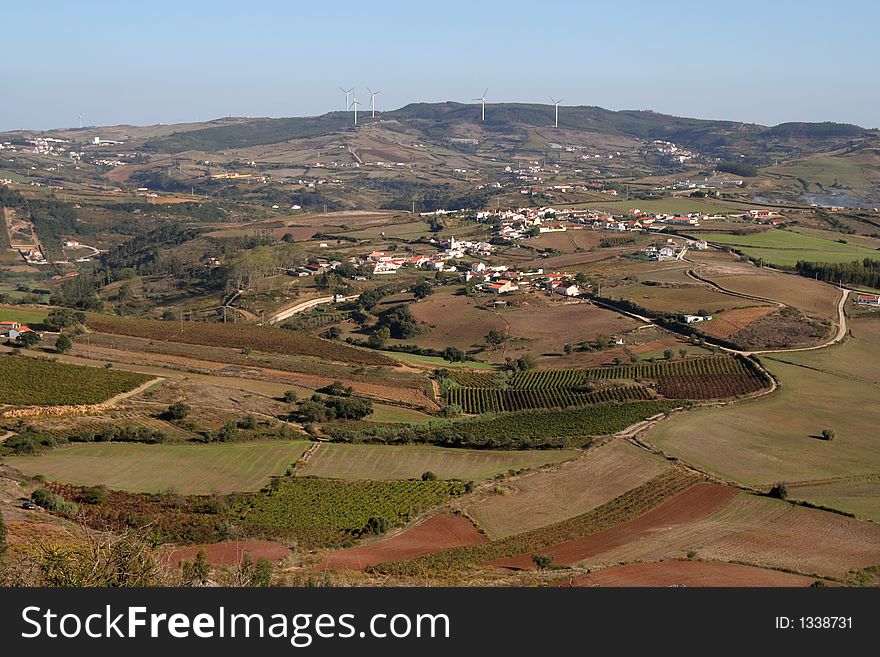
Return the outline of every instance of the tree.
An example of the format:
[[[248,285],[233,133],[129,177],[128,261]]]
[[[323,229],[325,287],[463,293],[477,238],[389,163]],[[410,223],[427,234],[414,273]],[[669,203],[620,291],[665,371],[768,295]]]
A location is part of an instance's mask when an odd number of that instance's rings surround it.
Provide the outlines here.
[[[437,475],[431,471],[425,471],[421,476],[422,481],[433,481],[438,479]]]
[[[687,357],[688,351],[686,348],[680,348],[678,352],[680,357],[683,359]]]
[[[56,308],[51,311],[46,318],[43,323],[47,326],[54,330],[59,331],[79,325],[85,324],[86,320],[85,313],[69,308]]]
[[[788,494],[787,485],[783,482],[779,482],[773,486],[769,492],[769,496],[777,498],[783,500],[787,500]]]
[[[29,332],[20,333],[16,339],[15,344],[24,348],[34,348],[43,340],[38,332],[29,331]]]
[[[390,525],[389,521],[385,518],[381,516],[373,516],[368,519],[364,529],[364,533],[371,534],[381,534],[387,531]]]
[[[489,331],[485,337],[487,344],[494,349],[496,349],[506,341],[506,336],[504,332],[494,329]]]
[[[586,286],[589,282],[589,276],[584,272],[578,272],[574,278],[575,282],[580,286]]]
[[[565,355],[569,355],[573,352],[574,348],[570,343],[566,343],[563,348]]]
[[[329,339],[334,340],[338,339],[341,335],[341,328],[334,326],[332,326],[321,334],[322,337]]]
[[[389,328],[385,327],[381,327],[369,336],[367,343],[369,347],[376,349],[380,349],[384,347],[387,341],[391,336],[391,332]]]
[[[175,402],[168,407],[165,414],[169,419],[179,421],[185,419],[188,415],[191,409],[188,405],[182,402]]]
[[[423,299],[432,294],[433,294],[434,290],[433,286],[429,283],[427,281],[423,280],[411,288],[411,291],[416,298],[417,299]]]
[[[667,360],[671,360],[674,356],[674,351],[670,349],[666,349],[665,351],[664,349],[664,358]]]
[[[55,348],[56,352],[63,354],[69,352],[73,345],[72,339],[64,334],[60,334],[56,341]]]
[[[449,362],[463,362],[466,358],[466,354],[461,350],[455,347],[451,346],[447,346],[442,353],[442,357]]]
[[[290,403],[295,403],[298,398],[297,392],[291,389],[286,391],[283,398],[285,402]]]
[[[827,428],[822,430],[821,434],[823,438],[827,441],[833,441],[836,436],[836,432],[832,429]]]

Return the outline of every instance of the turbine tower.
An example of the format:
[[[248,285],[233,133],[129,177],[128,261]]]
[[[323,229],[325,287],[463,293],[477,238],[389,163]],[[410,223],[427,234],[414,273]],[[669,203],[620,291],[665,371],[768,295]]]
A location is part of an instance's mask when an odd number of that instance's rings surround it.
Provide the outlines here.
[[[339,88],[345,95],[345,102],[344,109],[349,109],[350,107],[349,99],[349,95],[354,89],[353,87],[347,90],[340,86]]]
[[[486,95],[488,91],[488,87],[481,97],[473,99],[473,100],[481,102],[481,121],[485,121],[485,105]]]
[[[367,86],[367,90],[370,94],[371,110],[371,118],[375,118],[375,98],[381,91],[372,92]]]
[[[560,103],[561,103],[563,99],[555,100],[551,95],[550,99],[554,106],[555,110],[555,114],[554,127],[558,129],[558,107]]]
[[[357,109],[360,104],[360,102],[355,98],[353,98],[350,108],[354,108],[354,125],[357,126],[357,115],[358,109]]]
[[[82,129],[83,127],[83,117],[81,113],[79,116],[79,128]]]

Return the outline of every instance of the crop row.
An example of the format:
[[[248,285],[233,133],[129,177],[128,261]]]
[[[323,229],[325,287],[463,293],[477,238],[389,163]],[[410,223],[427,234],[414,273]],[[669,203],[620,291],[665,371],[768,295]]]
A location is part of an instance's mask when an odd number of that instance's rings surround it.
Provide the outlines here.
[[[289,537],[308,545],[337,545],[361,535],[372,517],[382,517],[392,526],[403,523],[422,511],[445,502],[452,496],[463,492],[463,486],[460,482],[439,481],[351,481],[298,478],[277,479],[269,491],[256,496],[244,512],[242,526],[248,533],[273,537]]]
[[[450,549],[410,560],[383,564],[373,567],[373,571],[403,575],[415,575],[433,572],[456,571],[464,566],[480,564],[523,554],[534,554],[565,541],[577,540],[615,526],[642,515],[666,500],[686,490],[702,480],[700,476],[677,469],[673,469],[588,512],[551,525],[499,540]]]
[[[240,324],[218,324],[198,322],[180,322],[125,318],[98,314],[88,314],[87,324],[93,331],[164,341],[215,347],[228,347],[238,349],[249,349],[271,353],[313,356],[335,361],[367,365],[394,365],[396,362],[374,351],[352,347],[346,344],[322,339],[304,332],[271,327]]]
[[[120,393],[131,390],[148,381],[152,378],[143,374],[66,364],[45,359],[6,355],[0,357],[0,379],[4,383],[0,388],[0,404],[23,405],[76,405],[100,403]]]
[[[569,408],[601,403],[646,400],[654,398],[651,392],[643,386],[633,385],[603,389],[591,392],[583,392],[565,388],[555,389],[519,389],[449,388],[446,393],[447,404],[459,405],[465,413],[473,414],[509,412],[538,409]]]
[[[722,355],[676,360],[670,360],[590,369],[585,371],[586,378],[590,380],[615,379],[637,379],[696,375],[730,374],[747,371],[744,365],[737,359],[731,356]]]
[[[695,374],[687,376],[658,377],[658,392],[665,397],[672,399],[722,399],[744,395],[756,392],[766,387],[765,381],[755,371],[744,371],[736,373],[720,374]]]

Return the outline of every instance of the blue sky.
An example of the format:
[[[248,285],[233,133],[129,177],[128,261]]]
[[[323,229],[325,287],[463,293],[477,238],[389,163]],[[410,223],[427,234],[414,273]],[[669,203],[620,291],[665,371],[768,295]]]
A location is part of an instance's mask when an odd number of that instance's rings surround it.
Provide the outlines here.
[[[489,87],[488,101],[548,102],[548,96],[563,97],[563,105],[596,105],[613,109],[649,109],[677,115],[764,123],[833,120],[880,128],[880,52],[876,40],[880,4],[870,0],[825,2],[703,2],[479,1],[405,2],[374,0],[319,2],[184,1],[118,2],[45,0],[41,2],[6,2],[2,10],[4,63],[0,75],[0,130],[75,126],[81,113],[88,125],[167,123],[204,120],[228,115],[261,116],[313,115],[343,108],[340,85],[356,87],[359,100],[368,101],[366,87],[381,90],[377,107],[390,110],[415,101],[470,101]]]

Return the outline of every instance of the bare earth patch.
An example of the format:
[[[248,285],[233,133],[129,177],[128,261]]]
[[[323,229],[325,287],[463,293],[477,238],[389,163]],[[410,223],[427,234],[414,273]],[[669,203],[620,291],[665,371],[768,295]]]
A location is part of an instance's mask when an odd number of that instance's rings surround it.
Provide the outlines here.
[[[198,552],[204,550],[207,562],[213,565],[219,565],[230,566],[240,564],[247,554],[254,561],[264,558],[276,563],[283,560],[292,554],[291,550],[280,543],[269,541],[246,540],[248,541],[232,541],[181,548],[168,553],[164,557],[167,563],[176,567],[180,565],[182,561],[194,559]]]
[[[698,587],[806,587],[811,585],[816,579],[799,575],[744,565],[712,562],[671,560],[654,563],[638,563],[608,568],[573,580],[568,585],[578,587],[662,587],[675,586]]]
[[[391,537],[370,545],[342,550],[328,554],[320,565],[320,569],[353,570],[361,570],[369,566],[387,562],[410,559],[450,548],[480,543],[487,540],[474,526],[471,522],[462,516],[451,514],[445,514],[432,517]]]

